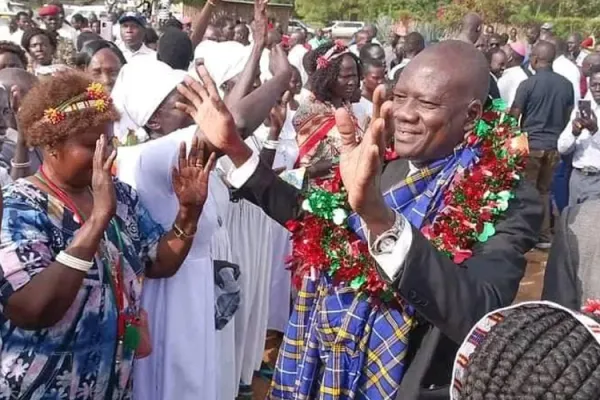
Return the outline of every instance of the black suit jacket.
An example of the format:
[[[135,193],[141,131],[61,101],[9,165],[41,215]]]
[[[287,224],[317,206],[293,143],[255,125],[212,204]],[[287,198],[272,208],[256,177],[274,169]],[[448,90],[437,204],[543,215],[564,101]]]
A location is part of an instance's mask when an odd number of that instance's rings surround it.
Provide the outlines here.
[[[541,224],[542,209],[538,193],[527,182],[522,182],[504,217],[496,226],[496,234],[485,243],[478,243],[473,249],[473,256],[460,267],[438,252],[420,232],[413,227],[413,243],[404,262],[402,273],[392,284],[400,295],[414,306],[421,322],[410,335],[408,366],[396,399],[406,400],[421,399],[449,399],[449,386],[454,358],[460,344],[474,324],[489,311],[511,304],[515,297],[526,266],[525,253],[535,244]],[[266,166],[261,163],[252,176],[237,193],[262,208],[270,217],[282,224],[300,216],[302,198],[298,190],[280,179]],[[408,161],[396,160],[385,165],[382,177],[382,190],[386,190],[406,177],[409,169]]]

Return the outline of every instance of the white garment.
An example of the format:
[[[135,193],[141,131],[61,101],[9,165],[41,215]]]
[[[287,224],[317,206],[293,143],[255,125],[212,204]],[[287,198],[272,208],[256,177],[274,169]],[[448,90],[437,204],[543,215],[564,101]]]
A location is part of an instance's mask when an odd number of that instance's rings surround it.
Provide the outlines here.
[[[135,58],[142,58],[146,60],[156,59],[157,55],[156,51],[151,49],[144,44],[137,50],[133,51],[126,46],[123,42],[121,42],[119,48],[122,52],[125,58],[128,63]]]
[[[389,253],[378,255],[371,253],[371,254],[390,280],[394,280],[400,271],[407,255],[411,247],[413,236],[408,222],[405,218],[404,225],[406,228],[402,230],[393,250]],[[257,154],[253,154],[245,163],[238,168],[232,168],[227,175],[227,179],[232,186],[236,188],[240,188],[245,184],[255,171],[259,164],[260,160]],[[399,218],[404,218],[401,214]]]
[[[0,188],[5,186],[13,182],[13,180],[10,175],[10,174],[6,168],[2,167],[0,167]]]
[[[217,372],[215,366],[217,344],[214,314],[214,278],[210,242],[218,228],[217,205],[213,196],[209,195],[198,223],[198,230],[189,253],[183,264],[174,276],[166,279],[145,279],[142,295],[142,305],[148,313],[153,351],[149,357],[136,361],[134,368],[134,398],[146,400],[197,400],[200,392],[205,399],[217,399]],[[171,173],[173,167],[177,165],[179,142],[185,140],[189,145],[196,129],[192,126],[175,132],[167,136],[136,146],[141,149],[134,176],[138,193],[142,202],[154,220],[162,225],[165,230],[170,230],[175,219],[179,206],[172,188]]]
[[[500,94],[501,98],[505,101],[509,108],[511,107],[514,101],[516,94],[518,88],[520,84],[528,78],[527,74],[523,70],[521,66],[515,66],[506,69],[498,80],[498,87]]]
[[[269,309],[269,302],[272,266],[273,262],[273,221],[258,207],[245,200],[241,200],[232,204],[227,222],[233,253],[234,262],[239,265],[242,273],[241,278],[242,295],[240,307],[236,315],[235,335],[236,343],[236,379],[244,384],[251,384],[254,371],[260,369],[266,337]],[[225,173],[234,168],[232,162],[226,157],[219,159],[218,168]],[[257,156],[261,146],[260,142],[255,136],[251,136],[245,140]]]
[[[112,34],[114,42],[121,47],[122,43],[120,29],[120,25],[119,23],[115,23],[112,27]]]
[[[163,62],[153,59],[141,59],[137,58],[121,68],[111,94],[115,106],[121,114],[121,120],[116,122],[114,126],[114,133],[121,143],[124,143],[130,130],[136,131],[147,123],[160,105],[184,78],[188,74],[184,71],[176,70]]]
[[[270,60],[270,50],[265,48],[262,53],[261,56],[259,63],[260,73],[260,78],[262,83],[263,83],[273,78],[273,76],[269,68]]]
[[[403,68],[409,63],[411,59],[407,58],[403,58],[403,60],[397,65],[388,72],[388,79],[393,80],[397,71]]]
[[[233,400],[237,396],[238,382],[235,375],[236,367],[235,338],[235,324],[236,316],[234,316],[225,327],[216,333],[217,342],[215,363],[217,371],[218,384],[217,396],[217,400]],[[219,227],[213,236],[211,242],[211,258],[214,260],[222,260],[234,263],[230,240],[230,236],[226,222],[229,216],[230,202],[230,197],[229,190],[222,180],[219,173],[215,171],[211,173],[210,192],[215,201],[217,212],[217,218]]]
[[[22,39],[24,32],[23,30],[19,29],[16,30],[10,37],[10,41],[18,45],[19,46],[21,46]]]
[[[69,40],[74,44],[76,43],[79,32],[74,28],[70,26],[65,23],[63,23],[60,29],[57,30],[58,35],[63,38]]]
[[[290,316],[291,282],[291,272],[287,269],[286,261],[291,252],[291,246],[290,235],[286,228],[271,219],[273,247],[273,256],[270,288],[268,322],[268,329],[284,332]],[[273,163],[273,169],[284,168],[288,170],[293,169],[299,151],[296,139],[296,132],[292,123],[295,111],[288,109],[286,119],[284,123]],[[262,141],[266,140],[269,130],[265,127],[260,127],[255,133]]]
[[[243,71],[250,57],[251,48],[234,41],[218,42],[207,40],[202,42],[196,47],[195,54],[195,60],[204,59],[204,65],[220,93],[223,97],[222,85]],[[189,75],[196,79],[199,80],[195,67],[189,69]]]
[[[576,138],[572,133],[572,125],[573,121],[576,117],[578,110],[578,103],[575,104],[570,121],[559,137],[557,144],[558,151],[562,154],[568,154],[573,153],[573,159],[572,163],[573,167],[580,169],[586,167],[594,167],[600,170],[600,136],[598,133],[592,134],[587,129],[583,129],[580,135]],[[589,93],[585,99],[591,101],[591,111],[598,117],[600,117],[600,106],[595,102]]]
[[[354,54],[358,57],[360,57],[360,51],[357,46],[356,44],[353,44],[348,47],[348,50]],[[371,43],[376,44],[380,46],[382,46],[382,44],[375,38],[374,37],[371,41]]]
[[[361,97],[360,101],[352,104],[352,109],[353,113],[357,120],[359,128],[364,131],[366,130],[370,121],[372,117],[373,111],[373,103],[367,99]]]
[[[581,74],[579,68],[571,61],[563,55],[561,55],[555,59],[552,66],[554,71],[555,72],[561,75],[570,81],[573,87],[574,93],[574,102],[576,105],[581,97],[580,86]]]
[[[582,66],[583,61],[590,53],[590,52],[584,49],[581,49],[575,61],[575,64],[579,67],[581,68]]]
[[[297,44],[289,51],[288,56],[288,60],[291,65],[297,68],[300,73],[302,82],[302,86],[305,86],[308,80],[308,75],[303,65],[303,59],[305,55],[309,52],[303,45]]]

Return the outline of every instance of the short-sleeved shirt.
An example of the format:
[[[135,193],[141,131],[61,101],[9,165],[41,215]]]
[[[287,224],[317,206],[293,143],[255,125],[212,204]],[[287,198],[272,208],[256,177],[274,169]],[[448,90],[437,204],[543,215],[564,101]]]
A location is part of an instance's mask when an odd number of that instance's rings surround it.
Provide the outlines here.
[[[18,328],[0,313],[0,336],[2,368],[0,372],[0,398],[92,400],[118,400],[131,398],[131,370],[134,354],[130,351],[124,351],[119,370],[115,372],[115,351],[117,343],[117,308],[111,286],[110,277],[97,254],[72,304],[61,320],[51,327],[35,331]],[[27,180],[21,179],[3,188],[4,211],[0,240],[0,312],[12,294],[26,285],[54,261],[58,253],[68,247],[81,225],[60,200],[44,192]],[[146,267],[155,257],[158,242],[164,231],[151,217],[139,201],[136,192],[123,182],[115,181],[117,204],[116,216],[112,219],[119,226],[123,243],[123,274],[125,285],[125,310],[129,313],[138,312],[142,279]],[[101,241],[102,257],[117,260],[119,256],[118,240],[114,230],[107,230],[105,239]]]
[[[521,111],[521,129],[528,134],[530,150],[556,150],[558,137],[565,127],[569,120],[571,110],[574,104],[574,98],[573,87],[567,79],[548,68],[536,70],[536,74],[519,84],[513,106]]]

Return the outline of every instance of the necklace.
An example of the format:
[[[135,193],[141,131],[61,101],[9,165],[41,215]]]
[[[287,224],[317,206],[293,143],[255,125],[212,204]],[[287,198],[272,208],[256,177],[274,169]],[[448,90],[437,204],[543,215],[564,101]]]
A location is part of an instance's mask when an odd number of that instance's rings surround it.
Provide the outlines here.
[[[124,251],[124,246],[121,231],[116,220],[112,217],[109,226],[116,238],[119,250],[118,257],[113,257],[108,248],[109,239],[106,231],[104,235],[104,241],[100,243],[101,253],[97,256],[102,262],[105,272],[109,278],[111,290],[117,307],[117,344],[115,362],[115,369],[119,368],[125,350],[134,352],[140,344],[140,321],[137,310],[133,309],[135,303],[130,295],[129,302],[131,310],[125,310],[125,299],[126,293],[123,273],[124,263],[123,257]],[[45,172],[43,166],[34,176],[50,190],[52,195],[61,201],[74,215],[77,223],[83,224],[87,218],[68,194],[54,183]]]

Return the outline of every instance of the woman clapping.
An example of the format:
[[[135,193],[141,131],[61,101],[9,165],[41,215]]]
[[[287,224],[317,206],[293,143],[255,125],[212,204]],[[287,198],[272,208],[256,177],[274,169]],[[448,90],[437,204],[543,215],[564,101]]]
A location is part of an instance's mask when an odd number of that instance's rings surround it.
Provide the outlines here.
[[[110,168],[117,154],[112,148],[112,124],[120,118],[103,87],[78,72],[69,71],[42,82],[31,90],[23,102],[18,117],[28,144],[44,150],[43,166],[34,176],[16,181],[3,189],[4,211],[0,241],[0,299],[2,306],[0,397],[32,398],[103,399],[130,398],[132,359],[149,353],[147,322],[139,305],[143,277],[162,278],[175,274],[189,251],[207,193],[209,172],[214,162],[214,156],[203,166],[203,150],[194,139],[188,157],[182,145],[178,169],[173,171],[173,188],[179,200],[179,212],[171,230],[167,233],[149,216],[133,189],[111,177]]]

